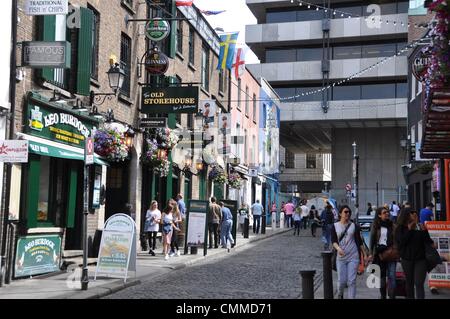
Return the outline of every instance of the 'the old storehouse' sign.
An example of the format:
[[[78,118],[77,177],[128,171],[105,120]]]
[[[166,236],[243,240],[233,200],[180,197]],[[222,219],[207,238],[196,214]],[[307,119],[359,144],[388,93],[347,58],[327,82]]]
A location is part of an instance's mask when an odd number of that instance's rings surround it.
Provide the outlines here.
[[[198,87],[177,87],[157,88],[143,87],[142,92],[143,96],[142,101],[142,112],[147,114],[164,113],[197,113],[198,109]]]

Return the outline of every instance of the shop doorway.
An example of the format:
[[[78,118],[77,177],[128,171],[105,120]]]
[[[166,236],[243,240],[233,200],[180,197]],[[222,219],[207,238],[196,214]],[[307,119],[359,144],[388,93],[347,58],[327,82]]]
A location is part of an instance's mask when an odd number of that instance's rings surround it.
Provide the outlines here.
[[[76,182],[76,193],[75,212],[74,216],[73,227],[66,226],[65,246],[64,247],[65,250],[82,250],[82,237],[83,215],[83,200],[84,192],[83,194],[84,178],[84,167],[83,162],[79,161],[71,161],[70,165],[75,169],[77,173]]]
[[[106,193],[105,214],[105,221],[114,214],[119,213],[124,211],[125,205],[129,200],[129,182],[128,165],[124,164],[114,164],[108,168],[107,173]]]

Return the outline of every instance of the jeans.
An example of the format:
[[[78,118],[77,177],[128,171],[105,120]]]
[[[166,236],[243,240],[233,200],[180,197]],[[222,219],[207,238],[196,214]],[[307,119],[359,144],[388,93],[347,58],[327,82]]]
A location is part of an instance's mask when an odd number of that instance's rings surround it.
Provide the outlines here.
[[[253,225],[253,233],[254,233],[258,234],[260,229],[261,215],[254,215],[253,218],[254,216],[253,220],[254,218]]]
[[[232,245],[234,244],[234,240],[231,233],[233,222],[232,220],[226,220],[222,222],[221,227],[221,241],[222,247],[226,248],[227,246],[227,240],[229,240]]]
[[[308,220],[307,217],[303,217],[301,221],[303,225],[303,229],[307,229]]]
[[[347,285],[348,289],[348,299],[356,299],[356,285],[357,271],[360,260],[343,261],[338,258],[337,257],[336,262],[338,277],[338,296],[342,298],[344,293],[344,289]]]
[[[295,226],[293,224],[293,216],[292,214],[290,215],[286,215],[285,218],[285,223],[287,228]]]
[[[210,223],[208,224],[209,236],[209,248],[212,248],[213,239],[214,237],[214,247],[217,248],[218,246],[218,230],[219,224],[217,223]]]
[[[155,250],[156,248],[156,242],[157,232],[152,231],[147,233],[148,235],[149,246],[149,250]]]
[[[424,299],[425,295],[424,288],[424,284],[426,277],[427,272],[426,259],[420,260],[401,260],[402,267],[404,271],[406,279],[406,287],[407,299],[415,299],[415,297],[418,299]],[[415,289],[416,296],[414,296],[414,287]]]
[[[378,256],[376,256],[373,263],[379,265],[381,274],[380,283],[380,295],[384,300],[386,297],[386,290],[388,287],[388,293],[389,297],[393,299],[395,297],[396,277],[396,262],[384,262],[379,260]],[[386,278],[387,280],[387,286],[386,283]]]
[[[295,235],[297,231],[298,236],[300,234],[301,222],[302,221],[296,220],[298,221],[294,221],[294,227],[295,225],[294,231],[294,235]]]

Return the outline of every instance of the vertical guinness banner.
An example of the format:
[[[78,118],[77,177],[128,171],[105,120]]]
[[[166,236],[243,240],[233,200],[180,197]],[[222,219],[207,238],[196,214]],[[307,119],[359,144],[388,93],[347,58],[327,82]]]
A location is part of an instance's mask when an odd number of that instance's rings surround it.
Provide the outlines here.
[[[158,88],[142,87],[142,105],[141,112],[146,114],[167,113],[198,113],[198,87],[174,87]]]

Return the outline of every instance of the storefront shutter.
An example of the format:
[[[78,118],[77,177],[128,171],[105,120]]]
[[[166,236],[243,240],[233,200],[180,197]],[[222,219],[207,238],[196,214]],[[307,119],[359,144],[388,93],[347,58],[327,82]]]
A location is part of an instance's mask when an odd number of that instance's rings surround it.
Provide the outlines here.
[[[43,16],[40,18],[42,22],[42,33],[41,35],[42,41],[51,41],[49,42],[55,41],[56,20],[56,16],[54,15],[49,15],[47,16]],[[52,68],[42,68],[41,73],[42,78],[47,81],[53,82],[54,80],[54,69]]]
[[[78,56],[77,63],[78,61],[77,74],[77,93],[81,95],[88,96],[90,91],[90,87],[91,69],[92,58],[91,54],[92,52],[93,38],[92,28],[93,30],[93,12],[86,8],[80,8],[81,23],[81,27],[79,31],[78,46]]]
[[[78,181],[77,174],[78,176],[76,167],[72,164],[70,171],[69,190],[68,203],[68,207],[66,225],[67,228],[73,228],[75,223],[76,202],[77,202],[76,198],[77,192],[77,179]]]
[[[38,208],[40,185],[39,186],[40,176],[40,157],[36,156],[29,156],[29,163],[27,193],[27,205],[26,203],[27,211],[27,228],[37,228],[37,220]]]

